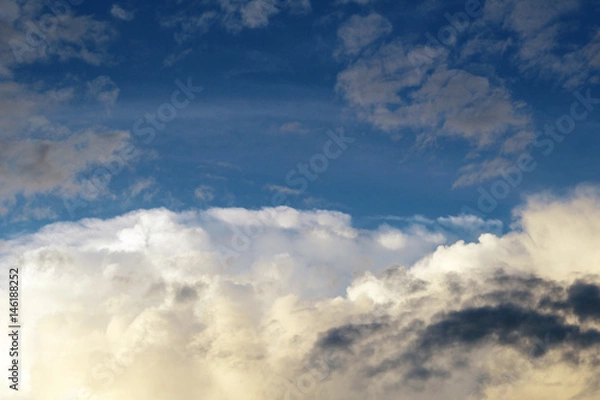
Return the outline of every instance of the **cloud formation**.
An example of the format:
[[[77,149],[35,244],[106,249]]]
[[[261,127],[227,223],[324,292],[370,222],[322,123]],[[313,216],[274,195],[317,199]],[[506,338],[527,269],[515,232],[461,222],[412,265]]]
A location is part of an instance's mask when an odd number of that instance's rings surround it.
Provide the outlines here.
[[[582,85],[599,81],[593,76],[600,66],[600,31],[597,27],[582,32],[583,43],[571,43],[568,33],[575,30],[578,14],[589,12],[589,7],[595,7],[592,3],[576,0],[546,2],[539,0],[522,1],[505,0],[498,2],[485,2],[483,16],[473,28],[478,34],[467,43],[463,54],[470,56],[482,53],[489,57],[500,48],[524,74],[537,75],[542,79],[551,80],[569,89],[574,89]]]
[[[266,27],[272,18],[284,11],[299,14],[311,12],[310,0],[214,0],[209,2],[210,7],[193,7],[183,12],[168,13],[160,19],[161,25],[166,28],[175,29],[175,39],[181,43],[191,39],[197,35],[205,33],[214,25],[219,25],[231,33],[238,33],[244,29],[257,29]]]
[[[116,4],[113,4],[110,11],[112,16],[118,19],[126,21],[130,21],[134,19],[136,13],[132,11],[128,11]]]
[[[0,108],[7,111],[0,116],[0,217],[19,206],[13,219],[26,218],[24,211],[29,210],[33,218],[53,216],[56,210],[49,210],[46,205],[37,208],[34,204],[37,196],[60,195],[76,192],[79,178],[88,168],[112,157],[114,152],[128,140],[128,133],[99,127],[75,128],[68,122],[74,118],[60,118],[60,112],[73,101],[93,98],[104,105],[108,113],[118,97],[119,89],[108,76],[100,76],[85,85],[75,74],[67,75],[53,85],[48,78],[25,82],[20,68],[41,63],[60,63],[77,60],[93,66],[111,63],[107,48],[117,34],[108,22],[101,21],[90,15],[78,15],[78,1],[25,1],[5,0],[1,2],[0,23]]]
[[[354,55],[358,53],[365,47],[381,37],[391,33],[393,28],[389,21],[377,13],[372,13],[364,17],[357,15],[353,16],[338,29],[338,36],[342,41],[343,47],[343,51],[350,55]]]
[[[476,242],[450,241],[451,231],[414,222],[402,231],[386,226],[373,230],[356,229],[346,214],[328,211],[299,211],[284,207],[256,211],[241,209],[214,209],[176,213],[165,210],[141,210],[108,220],[93,219],[48,225],[40,232],[0,242],[0,264],[20,267],[23,282],[24,316],[29,326],[23,339],[24,390],[9,399],[126,399],[139,396],[151,400],[179,398],[230,399],[418,399],[461,398],[596,399],[600,385],[596,375],[600,342],[600,251],[597,244],[600,239],[600,190],[583,186],[566,198],[537,195],[515,211],[516,224],[510,232],[500,236],[484,232]],[[228,237],[245,234],[252,237],[252,245],[238,259],[227,260]],[[455,226],[486,226],[474,217],[444,218],[442,222]]]

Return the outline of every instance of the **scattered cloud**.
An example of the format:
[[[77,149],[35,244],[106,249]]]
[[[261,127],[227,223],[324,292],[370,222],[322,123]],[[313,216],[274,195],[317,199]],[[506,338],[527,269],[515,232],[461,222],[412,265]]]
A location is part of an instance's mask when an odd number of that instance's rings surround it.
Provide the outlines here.
[[[163,61],[163,66],[167,67],[171,67],[172,66],[178,62],[184,59],[191,54],[192,54],[192,50],[190,47],[179,52],[172,53],[167,56]]]
[[[207,203],[211,202],[214,198],[215,197],[214,193],[214,189],[210,186],[206,185],[202,185],[195,189],[194,193],[195,197],[203,202]]]
[[[391,33],[393,29],[392,25],[387,19],[376,13],[372,13],[367,16],[354,15],[338,29],[338,36],[342,42],[341,52],[351,55],[356,55],[364,48],[378,39]]]
[[[478,148],[483,148],[496,144],[511,129],[523,129],[529,122],[528,116],[521,111],[522,105],[514,100],[507,89],[484,76],[478,75],[459,69],[449,69],[443,62],[433,68],[430,73],[419,77],[414,66],[404,54],[402,46],[398,41],[381,47],[377,52],[358,61],[338,75],[337,89],[364,118],[386,131],[392,131],[404,128],[412,128],[422,133],[420,140],[424,142],[443,136],[462,138]]]
[[[60,140],[29,140],[25,141],[3,140],[0,150],[0,177],[1,185],[0,194],[3,204],[12,204],[16,195],[22,195],[27,197],[42,194],[68,195],[73,194],[79,189],[79,176],[98,164],[103,160],[107,161],[112,159],[114,153],[118,150],[129,140],[128,132],[118,131],[99,133],[89,130],[82,133]]]
[[[108,115],[115,104],[119,95],[120,90],[116,84],[107,76],[100,76],[87,83],[88,94],[104,105],[104,106]]]
[[[134,199],[143,194],[144,201],[149,201],[156,195],[157,191],[157,183],[155,179],[150,177],[151,178],[141,178],[137,180],[128,188],[127,193],[127,201],[130,201]]]
[[[133,11],[127,11],[122,8],[118,5],[117,4],[113,4],[110,11],[111,15],[116,18],[125,21],[129,21],[133,20],[135,16],[135,12]]]
[[[270,184],[265,186],[269,191],[281,193],[288,195],[298,195],[302,194],[302,191],[290,188],[290,187],[278,185]]]
[[[279,132],[285,134],[294,133],[305,134],[309,132],[308,128],[304,127],[302,123],[297,121],[293,121],[295,122],[287,122],[282,124],[279,128]]]
[[[216,0],[216,7],[209,9],[203,7],[196,12],[189,10],[185,13],[175,13],[161,18],[161,24],[164,28],[176,28],[175,39],[181,43],[186,41],[198,34],[202,34],[208,31],[213,25],[218,24],[231,33],[238,33],[244,29],[257,29],[266,27],[272,18],[283,11],[294,13],[308,13],[311,9],[310,0],[246,0],[242,1]]]
[[[509,0],[500,2],[486,2],[484,6],[484,14],[480,21],[475,24],[473,28],[478,33],[465,46],[465,55],[485,54],[491,56],[499,47],[504,52],[509,52],[510,58],[523,73],[556,82],[568,89],[573,89],[584,84],[594,82],[594,74],[600,66],[600,30],[596,29],[583,32],[584,39],[583,44],[579,41],[577,45],[570,42],[569,34],[579,22],[576,20],[578,13],[585,12],[585,6],[592,6],[580,0],[572,0],[549,3],[538,0],[522,1]],[[511,36],[516,39],[506,39]]]
[[[22,63],[29,64],[34,62],[55,60],[63,62],[73,59],[77,59],[92,65],[99,65],[112,61],[107,50],[109,44],[116,36],[116,31],[106,22],[97,20],[90,16],[75,16],[70,8],[66,8],[67,12],[62,14],[44,13],[45,9],[34,7],[22,7],[18,17],[5,27],[5,33],[0,41],[0,64],[5,70],[5,75],[13,76],[10,69]],[[44,30],[37,26],[35,21],[44,18]]]

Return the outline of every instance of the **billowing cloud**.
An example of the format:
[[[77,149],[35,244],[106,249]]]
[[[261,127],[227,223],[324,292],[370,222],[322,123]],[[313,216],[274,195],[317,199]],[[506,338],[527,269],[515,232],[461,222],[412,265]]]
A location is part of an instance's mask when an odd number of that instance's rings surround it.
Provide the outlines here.
[[[51,224],[37,233],[0,242],[0,264],[19,268],[22,282],[23,318],[28,322],[22,339],[24,379],[21,391],[9,399],[127,399],[140,396],[151,400],[179,398],[228,399],[438,399],[442,397],[472,399],[596,399],[600,388],[597,373],[600,342],[600,248],[600,190],[583,186],[567,197],[535,196],[515,212],[516,223],[512,231],[500,236],[484,232],[476,242],[448,241],[446,232],[414,223],[402,231],[386,226],[373,230],[356,229],[347,215],[329,211],[299,211],[284,207],[254,211],[243,209],[214,209],[176,213],[162,209],[137,211],[113,219]],[[441,219],[445,224],[482,226],[475,216]],[[4,281],[0,295],[7,296]]]

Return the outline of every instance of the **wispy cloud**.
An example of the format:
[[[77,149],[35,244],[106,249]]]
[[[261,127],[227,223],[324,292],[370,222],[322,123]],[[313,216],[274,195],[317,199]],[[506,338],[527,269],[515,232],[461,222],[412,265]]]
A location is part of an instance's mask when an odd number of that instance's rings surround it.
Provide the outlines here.
[[[122,8],[118,5],[117,4],[113,4],[110,11],[111,15],[116,18],[125,21],[130,21],[134,19],[135,17],[135,12],[133,11],[128,11]]]
[[[179,43],[192,39],[195,35],[206,33],[215,23],[231,33],[238,33],[244,29],[258,29],[266,27],[272,18],[284,11],[295,13],[307,13],[312,9],[309,0],[253,0],[243,1],[217,0],[216,7],[195,9],[184,13],[178,12],[161,17],[161,24],[164,28],[176,28],[175,37]]]
[[[206,185],[202,185],[195,189],[194,194],[195,197],[203,202],[208,203],[212,201],[215,197],[214,190],[211,186]]]
[[[372,13],[364,17],[357,15],[353,16],[338,29],[338,36],[342,42],[342,46],[340,52],[352,55],[356,55],[364,48],[378,39],[391,33],[393,29],[392,25],[387,19],[376,13]]]

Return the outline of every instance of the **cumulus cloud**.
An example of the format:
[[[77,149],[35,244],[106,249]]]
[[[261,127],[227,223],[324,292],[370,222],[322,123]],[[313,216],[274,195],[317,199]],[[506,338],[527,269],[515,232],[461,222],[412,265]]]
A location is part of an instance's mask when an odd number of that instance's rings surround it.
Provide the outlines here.
[[[40,231],[0,242],[0,264],[20,268],[24,300],[22,313],[29,329],[23,330],[23,387],[15,399],[126,399],[139,396],[151,400],[179,398],[230,399],[424,399],[454,398],[475,399],[596,399],[598,392],[597,366],[600,341],[600,249],[600,190],[582,187],[566,198],[537,195],[515,211],[516,223],[513,230],[500,236],[484,232],[476,242],[447,242],[443,230],[402,229],[385,226],[371,231],[354,228],[348,215],[330,211],[299,211],[284,207],[254,211],[243,209],[214,209],[176,213],[162,209],[137,211],[108,220],[87,219],[79,222],[50,224]],[[475,217],[445,217],[445,224],[458,225],[479,224]],[[7,296],[3,282],[0,295]]]

